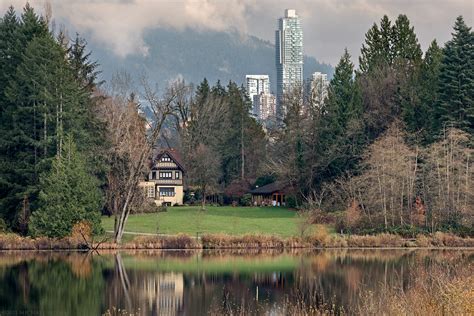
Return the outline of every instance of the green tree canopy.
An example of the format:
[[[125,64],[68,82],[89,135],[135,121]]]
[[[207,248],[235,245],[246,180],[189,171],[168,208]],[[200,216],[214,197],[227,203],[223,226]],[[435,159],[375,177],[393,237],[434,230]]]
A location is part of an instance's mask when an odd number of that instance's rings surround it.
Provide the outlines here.
[[[459,16],[456,20],[452,39],[446,43],[443,53],[440,72],[438,91],[439,97],[435,108],[433,125],[435,131],[439,132],[448,124],[472,133],[474,132],[474,35],[470,28],[466,25],[462,16]]]
[[[84,220],[92,224],[94,233],[101,232],[100,218],[101,200],[101,194],[98,187],[98,181],[88,173],[84,159],[77,151],[76,145],[73,141],[71,136],[68,136],[60,154],[55,157],[52,164],[51,170],[42,174],[40,178],[41,189],[39,193],[39,208],[32,214],[30,222],[30,233],[34,236],[63,237],[69,235],[74,224]]]

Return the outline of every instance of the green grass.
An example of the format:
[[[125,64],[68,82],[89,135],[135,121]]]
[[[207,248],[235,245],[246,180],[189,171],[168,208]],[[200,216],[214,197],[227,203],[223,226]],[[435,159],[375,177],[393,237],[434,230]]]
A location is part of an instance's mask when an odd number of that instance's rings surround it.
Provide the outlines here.
[[[205,211],[200,211],[198,207],[169,207],[167,212],[147,214],[142,214],[130,215],[126,225],[125,231],[144,233],[156,233],[171,234],[184,233],[194,235],[197,233],[223,233],[231,235],[240,235],[253,233],[257,234],[278,235],[276,236],[287,237],[297,235],[297,226],[298,218],[296,212],[285,208],[259,207],[214,207],[208,206]],[[102,224],[105,230],[113,230],[114,217],[102,217]]]

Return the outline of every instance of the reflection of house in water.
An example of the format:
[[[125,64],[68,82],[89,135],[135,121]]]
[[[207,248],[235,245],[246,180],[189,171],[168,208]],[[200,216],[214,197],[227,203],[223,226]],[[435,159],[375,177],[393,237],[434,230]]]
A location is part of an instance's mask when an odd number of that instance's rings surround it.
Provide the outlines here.
[[[182,273],[166,273],[162,274],[157,274],[144,279],[141,290],[140,297],[145,300],[148,305],[147,307],[149,311],[157,311],[157,315],[177,315],[182,310],[183,304],[184,279]]]

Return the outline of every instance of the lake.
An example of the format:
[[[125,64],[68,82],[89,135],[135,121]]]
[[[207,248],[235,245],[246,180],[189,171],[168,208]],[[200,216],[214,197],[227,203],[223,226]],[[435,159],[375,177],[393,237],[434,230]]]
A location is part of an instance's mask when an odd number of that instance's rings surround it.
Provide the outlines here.
[[[387,289],[407,289],[421,271],[429,274],[432,269],[443,267],[448,263],[460,266],[471,266],[474,258],[474,250],[421,250],[383,249],[355,250],[343,249],[339,250],[311,250],[298,251],[284,250],[262,251],[152,251],[88,253],[66,252],[0,252],[0,315],[100,315],[109,310],[122,309],[142,315],[186,315],[227,314],[231,313],[280,315],[289,314],[288,303],[304,304],[352,314],[362,314],[368,297],[373,301]]]

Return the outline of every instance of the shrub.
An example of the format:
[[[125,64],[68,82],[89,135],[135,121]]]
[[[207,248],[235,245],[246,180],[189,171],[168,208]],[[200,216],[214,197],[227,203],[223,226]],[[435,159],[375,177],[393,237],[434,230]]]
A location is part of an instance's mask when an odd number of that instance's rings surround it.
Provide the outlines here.
[[[153,199],[145,198],[138,206],[134,207],[131,211],[131,213],[135,214],[140,213],[154,213],[159,212],[159,206],[157,206]]]
[[[82,221],[75,224],[72,229],[71,236],[70,238],[73,243],[77,245],[78,248],[89,248],[89,246],[92,242],[92,237],[93,233],[92,226],[88,221]]]
[[[329,232],[325,226],[319,226],[315,231],[310,241],[313,246],[318,247],[325,247],[328,245],[328,241],[330,240]]]
[[[426,235],[420,234],[418,236],[417,234],[416,240],[415,242],[418,247],[428,247],[432,246],[430,240]]]
[[[298,206],[297,199],[294,195],[288,195],[286,198],[286,206],[290,208],[296,208]]]
[[[335,224],[339,221],[338,220],[343,218],[343,216],[341,212],[327,212],[320,209],[310,209],[313,224]]]
[[[244,194],[240,199],[240,205],[243,206],[251,206],[252,199],[252,195],[248,193]]]
[[[161,206],[157,206],[156,209],[157,212],[167,212],[168,208],[166,205],[159,205]]]

